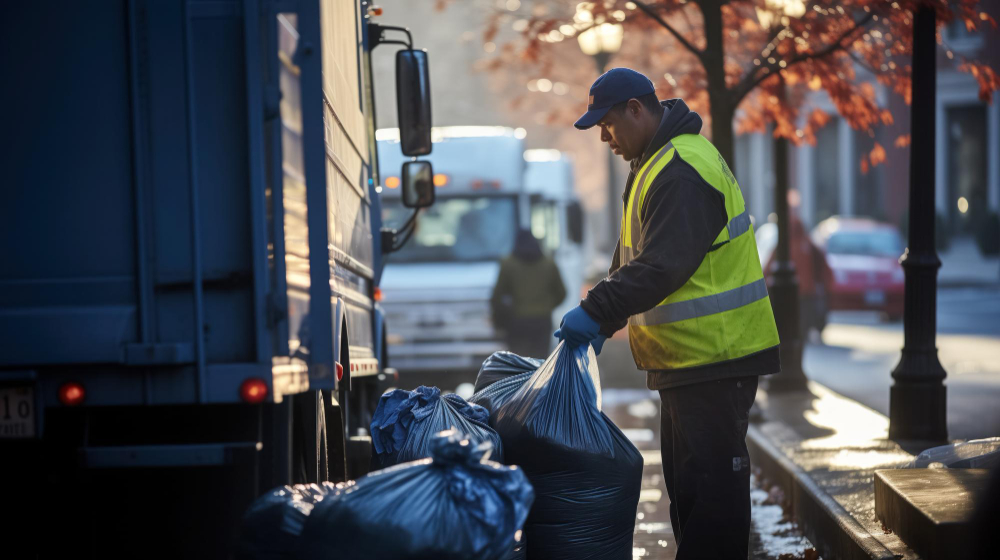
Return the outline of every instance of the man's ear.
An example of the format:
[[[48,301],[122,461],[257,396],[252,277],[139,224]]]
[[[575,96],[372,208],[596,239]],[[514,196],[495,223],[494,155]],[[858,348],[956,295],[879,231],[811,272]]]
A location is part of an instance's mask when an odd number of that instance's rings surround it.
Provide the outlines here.
[[[639,100],[635,98],[632,98],[627,101],[627,108],[629,112],[633,118],[638,118],[643,110],[643,106]]]

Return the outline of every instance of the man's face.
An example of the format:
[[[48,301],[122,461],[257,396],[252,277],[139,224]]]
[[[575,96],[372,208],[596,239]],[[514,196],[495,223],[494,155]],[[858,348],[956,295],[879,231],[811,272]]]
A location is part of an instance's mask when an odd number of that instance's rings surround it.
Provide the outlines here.
[[[601,141],[607,143],[614,153],[627,161],[640,157],[646,146],[640,146],[639,131],[639,115],[635,114],[637,108],[638,102],[630,101],[623,111],[612,109],[597,123],[600,128]]]

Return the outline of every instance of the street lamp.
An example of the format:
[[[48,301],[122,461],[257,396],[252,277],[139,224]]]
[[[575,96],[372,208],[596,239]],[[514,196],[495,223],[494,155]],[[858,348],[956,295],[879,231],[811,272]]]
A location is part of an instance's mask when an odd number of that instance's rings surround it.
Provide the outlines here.
[[[577,37],[580,48],[584,54],[594,57],[599,71],[604,72],[611,55],[619,52],[623,38],[623,25],[616,23],[609,23],[605,22],[593,26],[580,33]]]
[[[775,212],[777,216],[778,243],[770,271],[769,294],[780,339],[781,372],[768,380],[768,392],[807,390],[808,380],[802,368],[802,344],[800,322],[799,284],[794,264],[790,257],[790,239],[788,193],[788,140],[784,138],[774,138],[775,189]],[[787,26],[790,17],[799,17],[805,13],[805,4],[800,0],[766,0],[764,8],[756,7],[758,20],[763,28],[767,29],[776,24]],[[784,94],[784,82],[782,78],[779,96]]]
[[[908,248],[902,259],[905,276],[904,307],[904,344],[900,361],[892,372],[893,384],[890,390],[889,417],[889,437],[895,439],[943,442],[947,440],[945,371],[939,361],[936,346],[936,298],[938,269],[941,265],[935,246],[935,176],[936,38],[936,18],[933,6],[923,6],[916,10],[913,20],[911,134]]]
[[[622,24],[603,21],[595,21],[591,11],[593,4],[586,2],[577,5],[577,11],[574,17],[574,26],[583,29],[577,36],[578,43],[582,52],[595,60],[599,76],[605,72],[611,56],[619,51],[622,43],[624,31]],[[613,152],[608,149],[607,179],[609,218],[609,237],[610,247],[614,247],[618,237],[617,228],[619,221],[616,183],[613,172],[615,156]]]

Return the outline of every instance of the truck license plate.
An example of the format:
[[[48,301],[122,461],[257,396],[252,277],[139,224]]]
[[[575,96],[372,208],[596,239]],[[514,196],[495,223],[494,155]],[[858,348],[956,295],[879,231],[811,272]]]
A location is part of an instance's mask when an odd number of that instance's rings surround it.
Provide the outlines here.
[[[33,389],[29,387],[0,387],[0,438],[31,438],[35,436],[35,421]]]
[[[880,305],[885,303],[885,295],[884,291],[878,290],[870,290],[865,293],[865,303],[869,305]]]

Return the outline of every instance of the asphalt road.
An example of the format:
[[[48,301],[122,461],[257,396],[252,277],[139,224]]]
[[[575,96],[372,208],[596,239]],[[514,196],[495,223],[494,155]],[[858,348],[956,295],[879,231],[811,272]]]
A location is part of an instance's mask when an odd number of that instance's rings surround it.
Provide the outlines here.
[[[1000,288],[979,288],[941,289],[938,295],[938,356],[948,376],[946,380],[949,438],[954,439],[972,439],[1000,435]],[[888,414],[891,372],[898,362],[903,341],[903,323],[883,323],[870,313],[835,313],[819,338],[815,334],[805,348],[803,366],[808,377],[883,414]]]
[[[1000,288],[994,287],[940,289],[938,296],[938,315],[937,342],[940,360],[946,372],[949,437],[953,439],[972,439],[1000,435]],[[884,414],[888,414],[891,372],[898,362],[903,344],[903,322],[885,323],[875,313],[857,312],[834,312],[822,334],[813,333],[804,350],[803,368],[809,378]],[[624,333],[620,333],[608,343],[599,359],[604,387],[645,388],[644,375],[635,369]]]

